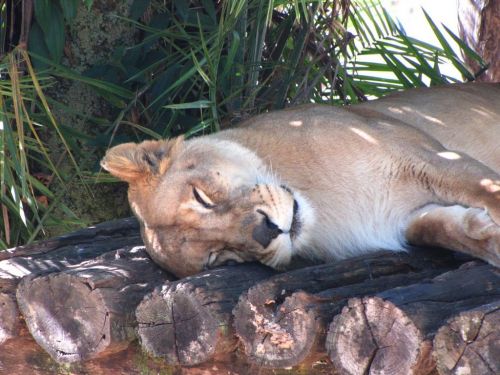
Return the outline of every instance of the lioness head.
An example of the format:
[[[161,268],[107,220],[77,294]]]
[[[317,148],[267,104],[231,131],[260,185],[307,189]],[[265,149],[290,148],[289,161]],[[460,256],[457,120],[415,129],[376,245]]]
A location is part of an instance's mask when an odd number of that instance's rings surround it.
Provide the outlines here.
[[[117,146],[109,150],[101,163],[103,168],[129,184],[128,196],[130,205],[141,224],[142,236],[149,254],[159,265],[180,277],[230,262],[258,261],[276,268],[286,265],[290,260],[294,247],[303,240],[306,202],[301,196],[276,180],[254,153],[234,142],[201,137],[187,142],[180,138],[166,141],[148,141],[138,144],[128,143]]]

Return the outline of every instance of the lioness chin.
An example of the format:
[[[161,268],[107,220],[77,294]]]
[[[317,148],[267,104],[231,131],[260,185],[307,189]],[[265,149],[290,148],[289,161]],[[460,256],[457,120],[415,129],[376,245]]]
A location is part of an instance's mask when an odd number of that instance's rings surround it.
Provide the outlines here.
[[[500,267],[500,84],[480,84],[474,83],[410,90],[375,101],[349,107],[308,105],[256,116],[237,128],[185,141],[181,138],[170,140],[123,144],[109,149],[101,164],[110,173],[129,183],[128,197],[131,207],[141,224],[142,235],[148,252],[158,264],[180,277],[229,262],[259,261],[276,268],[286,267],[294,255],[325,261],[335,260],[383,249],[402,250],[408,245],[431,245],[466,252]]]

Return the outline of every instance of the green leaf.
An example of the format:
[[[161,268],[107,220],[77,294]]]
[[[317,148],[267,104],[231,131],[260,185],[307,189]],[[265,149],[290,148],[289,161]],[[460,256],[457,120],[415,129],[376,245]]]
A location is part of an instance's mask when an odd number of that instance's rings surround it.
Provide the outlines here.
[[[89,8],[89,11],[92,6],[94,1],[95,0],[83,0],[84,6],[85,4],[88,10]]]
[[[125,88],[118,85],[114,84],[101,80],[83,76],[83,75],[61,65],[53,62],[35,53],[30,52],[30,56],[32,56],[35,61],[39,60],[49,65],[54,69],[51,73],[55,75],[60,77],[78,81],[82,82],[102,91],[111,94],[115,95],[122,98],[129,99],[135,96],[133,92]]]
[[[65,35],[63,17],[62,12],[58,5],[58,3],[47,0],[37,0],[35,3],[35,19],[43,31],[45,42],[50,55],[54,62],[59,62],[62,56],[64,47],[64,39]]]
[[[390,67],[395,76],[399,79],[405,88],[410,88],[414,87],[425,86],[425,84],[416,76],[415,76],[414,72],[398,60],[394,54],[392,54],[382,46],[377,46],[377,49],[379,49],[381,57],[385,60],[386,64]]]
[[[152,0],[134,0],[130,8],[129,15],[130,19],[135,20],[137,20],[142,17],[144,13],[150,4]]]
[[[423,12],[436,37],[444,50],[446,55],[455,67],[463,76],[465,78],[470,81],[474,80],[474,76],[470,72],[464,64],[462,64],[460,60],[444,36],[430,17],[426,11],[422,9]]]
[[[51,0],[38,0],[34,2],[34,17],[40,26],[44,33],[47,33],[50,28],[51,20],[51,14],[52,4]]]
[[[180,76],[178,80],[177,80],[171,85],[159,96],[149,104],[148,108],[154,105],[166,95],[172,91],[176,88],[183,84],[189,79],[195,75],[199,67],[201,69],[202,66],[206,64],[206,58],[204,58],[200,61],[197,61],[198,65],[197,66],[193,66]]]
[[[62,10],[63,15],[66,22],[69,22],[73,20],[77,13],[78,5],[80,2],[80,0],[59,0],[59,4]]]
[[[405,59],[416,68],[416,70],[428,76],[431,80],[431,84],[445,83],[442,78],[438,70],[434,69],[427,60],[417,48],[417,47],[413,45],[410,41],[405,35],[401,35],[402,40],[406,45],[410,54],[418,60],[418,64],[414,62],[407,58]]]
[[[444,28],[452,38],[459,46],[465,54],[466,55],[470,58],[474,60],[479,64],[481,68],[485,68],[487,65],[482,58],[463,41],[448,28],[444,25],[443,26]]]
[[[37,55],[42,57],[45,61],[39,59],[33,61],[34,65],[38,71],[45,69],[50,65],[46,61],[50,61],[49,51],[45,42],[44,38],[43,31],[39,25],[35,20],[31,27],[30,31],[30,35],[28,43],[28,47],[29,51]]]
[[[200,100],[195,102],[176,104],[172,104],[164,106],[164,108],[173,109],[194,109],[209,108],[212,104],[212,102],[208,100]]]

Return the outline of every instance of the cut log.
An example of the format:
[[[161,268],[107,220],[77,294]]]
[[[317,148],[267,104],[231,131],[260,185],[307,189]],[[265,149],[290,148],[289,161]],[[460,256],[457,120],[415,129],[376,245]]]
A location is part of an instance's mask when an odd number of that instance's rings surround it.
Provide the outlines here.
[[[234,324],[236,333],[243,345],[243,349],[250,362],[267,367],[286,367],[295,365],[308,358],[313,361],[315,354],[324,355],[325,351],[323,345],[325,335],[324,326],[335,315],[328,309],[337,309],[345,303],[344,299],[349,296],[363,294],[363,289],[377,291],[384,289],[384,281],[377,282],[376,278],[396,274],[408,274],[408,279],[419,279],[418,275],[410,276],[409,272],[423,272],[421,278],[432,276],[457,263],[449,254],[435,253],[417,251],[413,253],[382,252],[368,256],[350,259],[334,263],[300,269],[275,276],[256,285],[241,297],[234,311]],[[406,283],[404,277],[387,278],[388,287]],[[295,291],[314,293],[331,289],[323,295],[309,296],[302,293],[288,298]],[[339,289],[337,296],[334,288],[344,287],[346,289]],[[366,282],[365,287],[357,285]],[[322,323],[321,318],[329,320]]]
[[[438,328],[444,324],[449,317],[455,314],[496,300],[500,298],[500,273],[494,267],[487,265],[467,266],[448,272],[435,278],[430,282],[391,289],[370,297],[349,299],[348,306],[343,308],[341,313],[335,317],[329,327],[326,344],[328,354],[334,365],[342,374],[427,374],[435,368],[435,362],[431,357],[432,340]]]
[[[232,317],[231,313],[241,293],[260,280],[272,276],[276,272],[260,264],[243,264],[231,267],[225,267],[204,272],[198,275],[186,278],[157,289],[145,298],[137,308],[136,315],[139,325],[138,332],[143,349],[154,356],[164,358],[169,364],[196,365],[225,355],[235,349],[237,341],[232,328]]]
[[[433,353],[437,363],[437,369],[440,375],[457,374],[500,374],[500,299],[496,302],[463,312],[449,319],[446,324],[439,329],[434,339],[434,349]]]
[[[125,349],[135,337],[135,309],[144,296],[160,283],[173,278],[153,263],[147,255],[143,247],[130,247],[107,253],[95,259],[84,262],[76,266],[66,268],[62,271],[42,276],[30,276],[23,279],[17,288],[17,300],[29,330],[37,342],[41,346],[58,362],[75,362],[97,357]]]
[[[0,345],[4,343],[8,340],[12,338],[16,337],[20,334],[20,330],[22,326],[20,318],[19,312],[16,301],[12,298],[12,294],[4,293],[0,293],[0,309],[1,313],[0,334]]]
[[[96,257],[106,252],[120,248],[127,245],[142,245],[138,221],[134,218],[128,218],[104,223],[77,231],[60,237],[28,245],[0,251],[0,317],[0,345],[20,334],[21,322],[15,294],[15,290],[21,278],[30,275],[35,275],[58,271],[68,267]]]
[[[433,277],[445,271],[445,269],[433,269],[415,272],[385,276],[346,286],[327,290],[316,294],[309,294],[301,291],[297,292],[286,298],[280,306],[269,303],[275,312],[266,316],[254,322],[256,335],[254,342],[258,356],[254,356],[252,361],[269,368],[280,368],[296,366],[302,363],[312,363],[326,356],[325,344],[327,328],[334,316],[339,313],[346,304],[349,298],[356,296],[363,296],[399,286],[407,285]]]

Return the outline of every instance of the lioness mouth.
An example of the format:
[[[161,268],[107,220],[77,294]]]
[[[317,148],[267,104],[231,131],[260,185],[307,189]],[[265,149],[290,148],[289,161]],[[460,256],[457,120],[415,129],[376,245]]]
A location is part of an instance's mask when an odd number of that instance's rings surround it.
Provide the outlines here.
[[[298,202],[294,198],[293,211],[293,215],[292,222],[290,230],[290,235],[291,239],[295,239],[301,230],[302,224],[299,213],[300,208]]]

